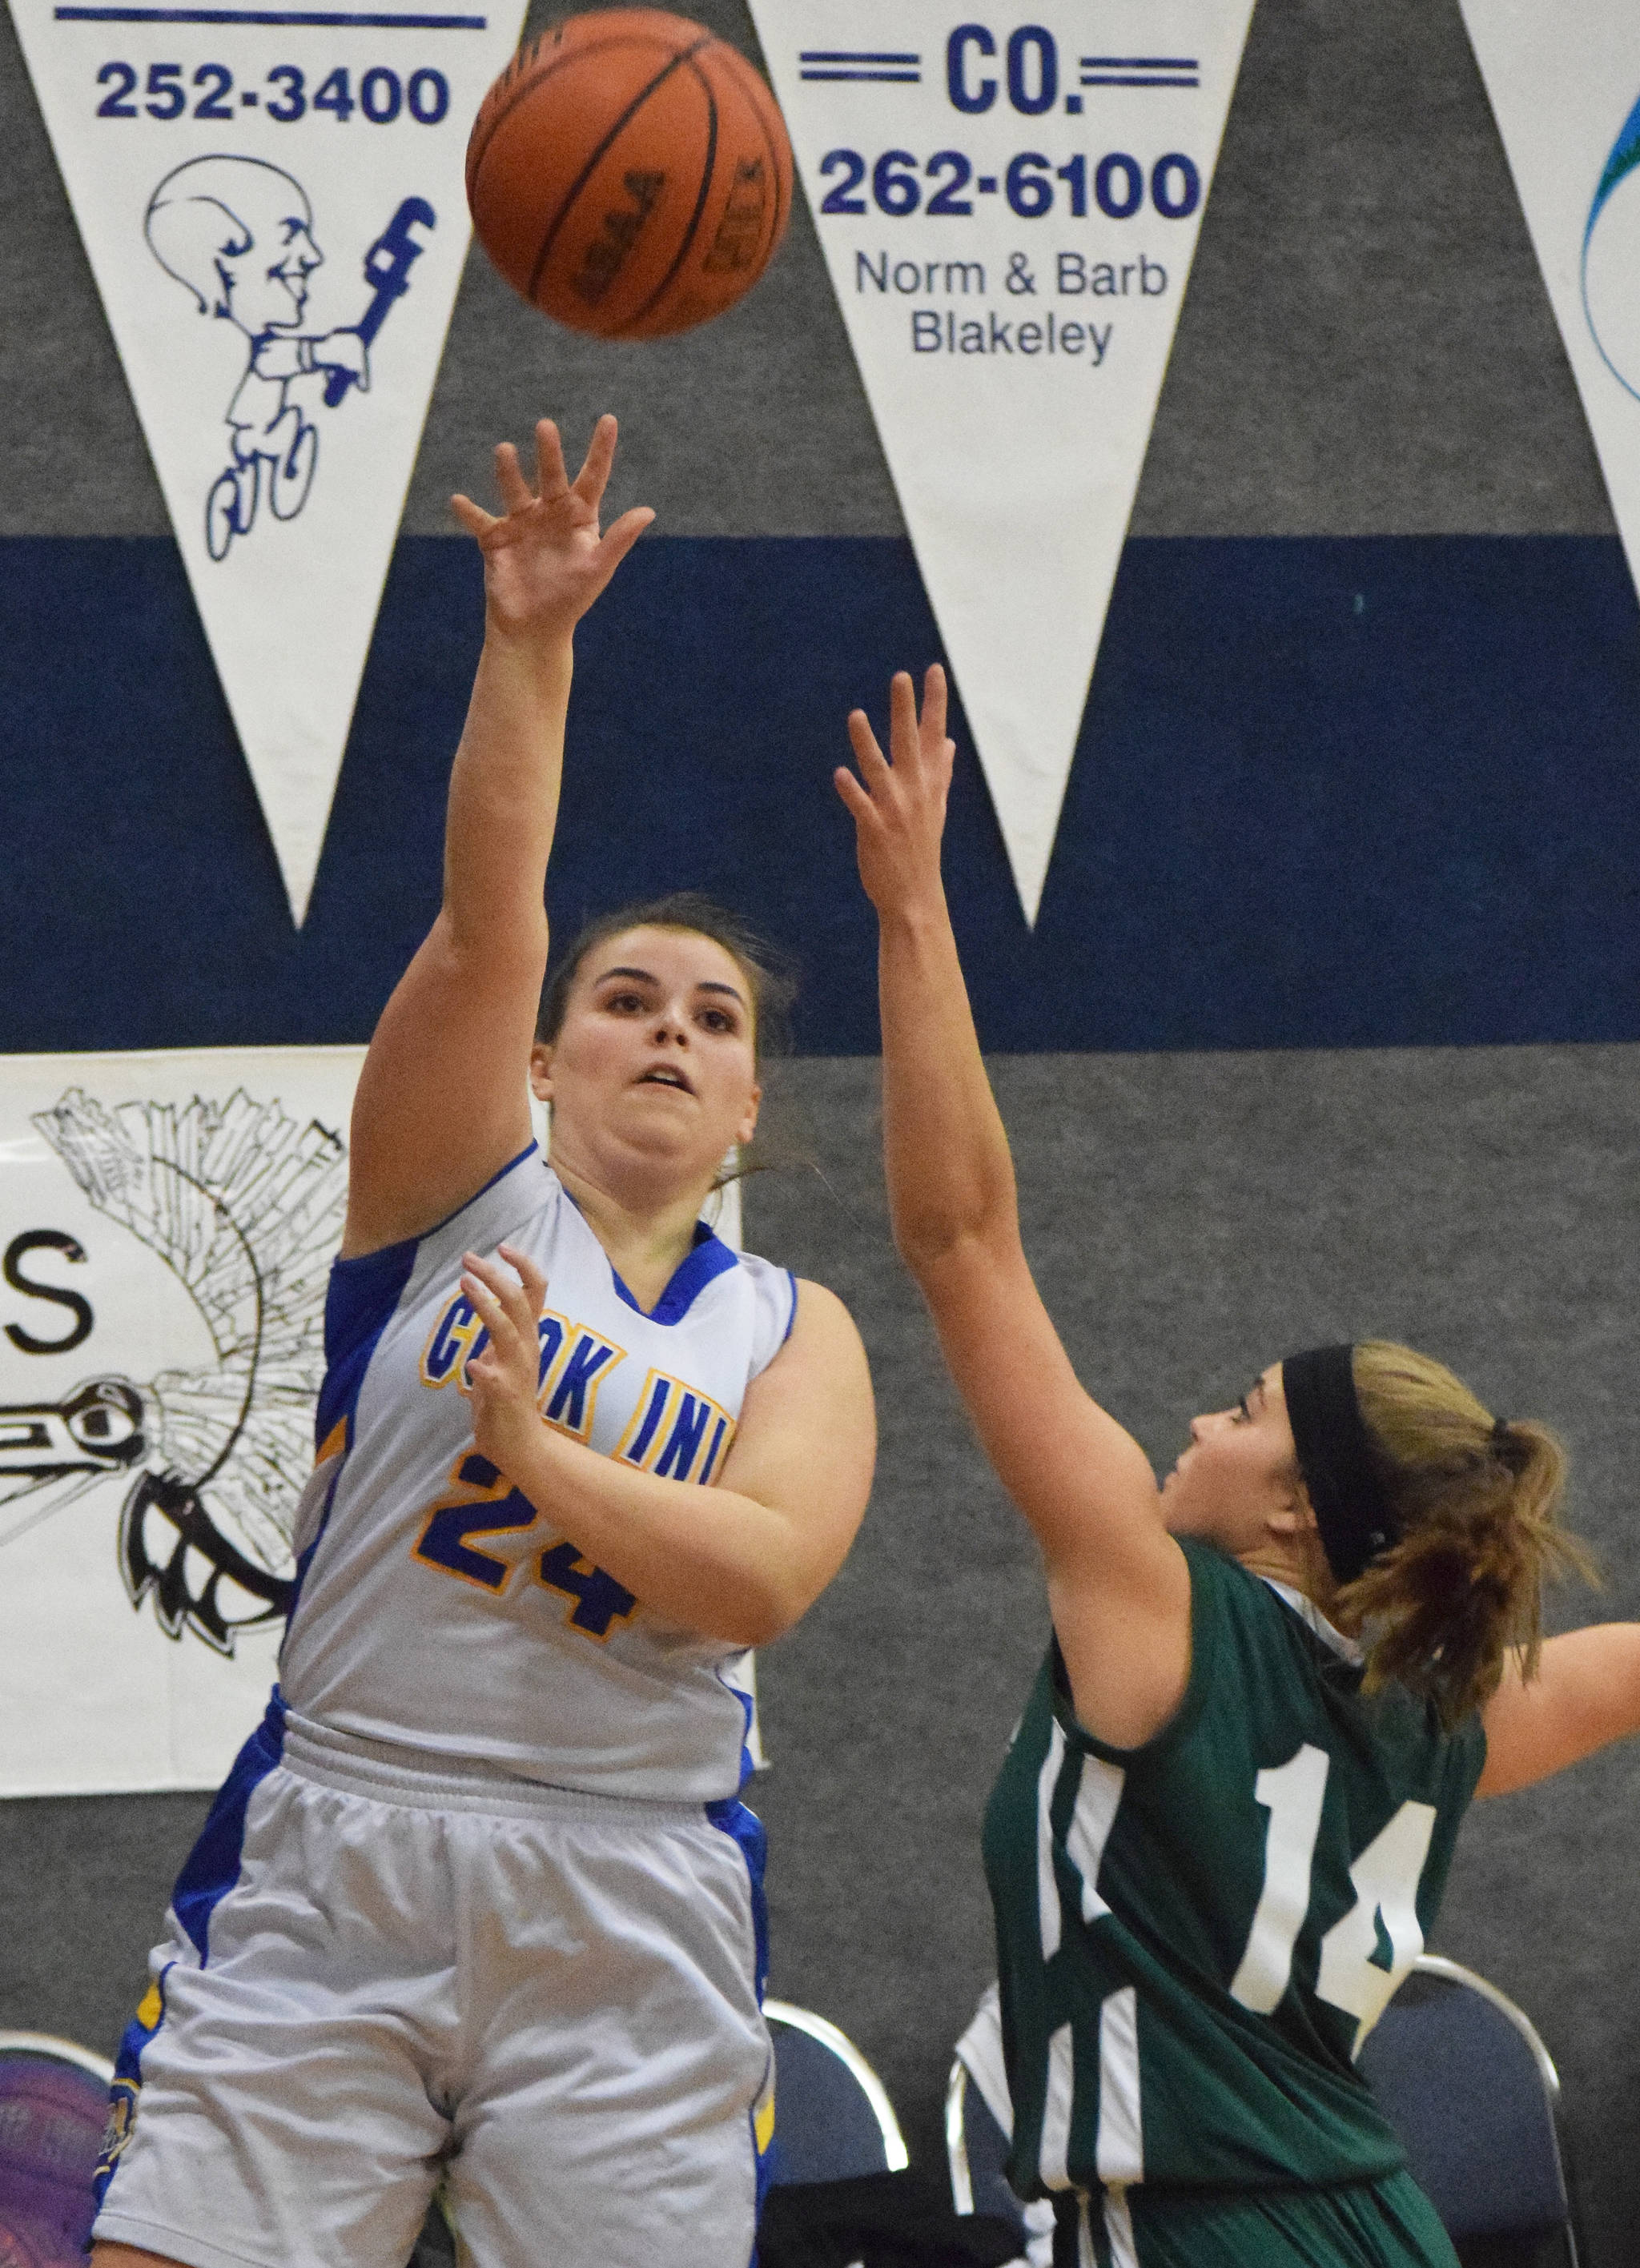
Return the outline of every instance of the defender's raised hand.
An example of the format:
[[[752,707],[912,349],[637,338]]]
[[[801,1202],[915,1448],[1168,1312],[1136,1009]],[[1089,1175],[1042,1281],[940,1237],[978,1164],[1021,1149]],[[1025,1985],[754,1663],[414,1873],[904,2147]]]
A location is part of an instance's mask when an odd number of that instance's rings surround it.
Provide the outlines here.
[[[633,507],[601,535],[598,512],[614,460],[617,433],[617,419],[608,414],[598,420],[584,463],[573,483],[567,476],[558,428],[545,418],[536,425],[536,481],[530,486],[512,443],[502,443],[495,452],[496,476],[504,511],[500,516],[491,515],[462,494],[452,497],[452,510],[484,554],[488,622],[495,631],[538,637],[567,636],[606,586],[624,557],[655,516],[648,507]]]
[[[863,711],[850,715],[848,729],[861,777],[840,766],[833,775],[838,792],[855,821],[858,862],[862,882],[880,915],[927,897],[941,897],[940,851],[955,745],[946,735],[947,689],[943,669],[934,664],[926,674],[920,717],[912,680],[907,672],[898,673],[890,684],[890,761],[885,758]]]

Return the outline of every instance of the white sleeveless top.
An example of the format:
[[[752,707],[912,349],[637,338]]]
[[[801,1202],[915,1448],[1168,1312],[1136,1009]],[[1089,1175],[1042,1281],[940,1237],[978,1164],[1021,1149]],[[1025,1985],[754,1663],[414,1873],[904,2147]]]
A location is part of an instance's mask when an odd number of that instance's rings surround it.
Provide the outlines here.
[[[464,1370],[485,1336],[460,1289],[461,1255],[509,1241],[532,1256],[548,1279],[541,1335],[541,1408],[547,1421],[609,1455],[676,1480],[708,1484],[721,1473],[747,1386],[779,1352],[794,1320],[795,1281],[761,1259],[735,1253],[703,1227],[652,1314],[642,1313],[573,1203],[533,1145],[456,1214],[425,1236],[333,1265],[326,1313],[327,1373],[319,1400],[317,1464],[298,1513],[298,1591],[281,1656],[281,1688],[294,1713],[344,1733],[484,1764],[564,1787],[659,1800],[713,1801],[740,1786],[750,1705],[739,1686],[743,1652],[665,1621],[561,1538],[517,1562],[485,1551],[486,1537],[530,1526],[536,1513],[475,1449]]]

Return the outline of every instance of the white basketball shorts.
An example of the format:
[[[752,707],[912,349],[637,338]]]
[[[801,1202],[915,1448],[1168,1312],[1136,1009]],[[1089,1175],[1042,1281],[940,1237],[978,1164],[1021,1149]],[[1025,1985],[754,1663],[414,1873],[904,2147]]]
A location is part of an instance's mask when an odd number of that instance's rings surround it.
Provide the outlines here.
[[[761,1830],[741,1805],[671,1806],[564,1793],[500,1774],[435,1772],[416,1753],[336,1735],[284,1715],[277,1703],[241,1756],[176,1888],[168,1940],[151,1956],[153,1983],[120,2060],[96,2235],[197,2268],[404,2268],[436,2184],[442,2180],[463,2257],[479,2268],[736,2268],[751,2259],[761,2173],[772,2129],[772,2058],[762,2019]]]

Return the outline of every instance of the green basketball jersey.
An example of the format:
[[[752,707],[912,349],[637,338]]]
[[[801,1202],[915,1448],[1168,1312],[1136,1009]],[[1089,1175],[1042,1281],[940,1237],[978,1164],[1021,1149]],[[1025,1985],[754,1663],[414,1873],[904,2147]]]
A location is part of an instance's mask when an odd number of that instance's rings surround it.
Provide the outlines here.
[[[1240,2188],[1347,2183],[1393,2171],[1405,2156],[1353,2061],[1365,2036],[1422,1948],[1444,1887],[1456,1831],[1485,1758],[1478,1718],[1448,1736],[1433,1711],[1399,1687],[1363,1698],[1359,1660],[1296,1594],[1282,1594],[1209,1546],[1188,1540],[1193,1656],[1185,1702],[1158,1737],[1135,1750],[1112,1749],[1077,1725],[1056,1643],[1038,1680],[987,1808],[984,1852],[995,1911],[1004,2031],[1015,2120],[1009,2178],[1022,2198],[1104,2183]]]

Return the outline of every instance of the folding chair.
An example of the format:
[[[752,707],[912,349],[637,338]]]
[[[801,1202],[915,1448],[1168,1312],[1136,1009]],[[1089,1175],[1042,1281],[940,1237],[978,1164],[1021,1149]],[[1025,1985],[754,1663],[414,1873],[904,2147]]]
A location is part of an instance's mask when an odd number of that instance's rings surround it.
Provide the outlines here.
[[[37,2268],[82,2268],[94,2210],[91,2184],[107,2124],[112,2063],[85,2048],[48,2035],[0,2030],[0,2258],[37,2264]]]
[[[814,2013],[778,1999],[767,1999],[764,2010],[774,2045],[776,2064],[776,2185],[795,2185],[905,2169],[909,2162],[907,2149],[886,2090],[870,2065],[841,2030]]]
[[[1486,1979],[1444,1956],[1422,1955],[1362,2049],[1360,2066],[1406,2148],[1410,2171],[1433,2203],[1466,2268],[1577,2268],[1580,2257],[1558,2124],[1559,2080],[1546,2046],[1523,2011]],[[958,2044],[947,2089],[945,2138],[956,2211],[1012,2213],[1030,2240],[1038,2207],[1023,2207],[1008,2187],[1003,2171],[1011,2129],[994,1985]]]
[[[1410,2171],[1435,2205],[1462,2259],[1479,2268],[1576,2268],[1580,2257],[1559,2128],[1560,2081],[1545,2044],[1526,2015],[1494,1984],[1454,1961],[1423,1955],[1363,2045],[1359,2065],[1406,2147]]]

